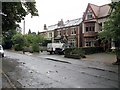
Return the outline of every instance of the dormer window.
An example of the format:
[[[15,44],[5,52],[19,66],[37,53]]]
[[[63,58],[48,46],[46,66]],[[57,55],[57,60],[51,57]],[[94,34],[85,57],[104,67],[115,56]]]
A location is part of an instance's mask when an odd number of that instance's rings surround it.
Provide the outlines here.
[[[92,19],[93,17],[92,16],[92,12],[88,11],[87,15],[87,19]]]

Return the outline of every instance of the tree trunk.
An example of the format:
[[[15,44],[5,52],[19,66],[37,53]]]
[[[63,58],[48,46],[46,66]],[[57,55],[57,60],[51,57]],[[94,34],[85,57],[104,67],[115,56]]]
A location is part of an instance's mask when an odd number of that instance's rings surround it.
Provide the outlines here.
[[[117,58],[116,62],[113,63],[113,65],[120,65],[120,49],[117,49],[116,52],[116,60]]]
[[[120,65],[120,41],[116,41],[118,42],[115,42],[116,52],[116,60],[117,58],[116,62],[113,63],[113,65]]]

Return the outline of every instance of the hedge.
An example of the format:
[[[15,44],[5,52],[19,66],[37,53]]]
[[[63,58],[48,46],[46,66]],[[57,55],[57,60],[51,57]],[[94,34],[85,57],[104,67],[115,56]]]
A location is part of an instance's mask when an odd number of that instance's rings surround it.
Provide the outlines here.
[[[65,56],[64,57],[77,59],[84,58],[85,58],[85,53],[81,48],[77,49],[79,48],[67,48],[65,51]]]
[[[19,44],[16,44],[12,47],[14,47],[15,51],[21,51],[23,48],[23,46]]]
[[[97,53],[104,52],[104,51],[103,47],[81,47],[85,53],[86,55],[91,54]]]
[[[79,58],[85,58],[85,55],[97,53],[103,52],[105,50],[101,47],[82,47],[78,48],[69,48],[65,49],[65,57],[78,59]]]
[[[27,47],[26,45],[24,48],[23,46],[23,53],[28,52],[33,53],[33,50],[31,46]]]

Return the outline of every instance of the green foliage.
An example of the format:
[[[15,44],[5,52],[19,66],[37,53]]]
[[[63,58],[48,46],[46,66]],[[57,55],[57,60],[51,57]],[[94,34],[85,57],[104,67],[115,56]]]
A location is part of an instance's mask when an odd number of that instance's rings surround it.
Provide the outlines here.
[[[44,41],[44,37],[40,35],[36,35],[28,34],[29,35],[25,35],[26,41],[27,39],[27,44],[32,45],[30,44],[37,43],[38,44],[43,42]]]
[[[44,41],[44,37],[40,35],[36,35],[28,34],[29,35],[25,35],[24,37],[26,41],[25,44],[25,46],[29,47],[32,46],[33,53],[34,52],[39,52],[39,44],[43,42]]]
[[[34,53],[33,52],[32,46],[27,47],[29,46],[24,46],[23,49],[23,53],[26,52]]]
[[[33,51],[33,52],[39,52],[39,44],[42,43],[45,40],[44,37],[40,35],[32,35],[32,34],[28,34],[28,35],[22,35],[23,34],[17,33],[16,35],[13,36],[12,41],[13,41],[14,46],[15,50],[17,50],[18,51],[19,49],[18,48],[20,48],[20,50],[22,50],[21,48],[23,48],[23,51],[26,51],[27,52],[28,51],[29,52],[29,51],[32,52]],[[24,48],[23,47],[24,47]],[[32,49],[32,50],[31,50]]]
[[[65,49],[65,57],[70,58],[78,59],[86,57],[85,56],[85,55],[84,51],[80,48],[69,48]]]
[[[18,33],[19,34],[14,35],[12,39],[13,43],[15,44],[19,44],[24,45],[25,40],[22,34]]]
[[[80,57],[84,58],[86,53],[86,55],[91,54],[103,52],[103,48],[101,47],[82,47],[80,48],[69,48],[65,49],[65,57],[76,58],[80,58]]]
[[[33,43],[34,39],[33,41],[33,35],[29,34],[30,35],[26,35],[24,36],[26,40],[26,45],[29,46]]]
[[[5,32],[3,32],[2,44],[5,49],[10,49],[12,46],[13,42],[12,41],[12,37],[17,33],[16,30],[9,30]]]
[[[28,1],[24,2],[21,3],[21,0],[17,0],[20,2],[2,2],[2,12],[8,16],[2,16],[2,30],[5,31],[16,29],[17,26],[18,28],[18,24],[15,23],[18,22],[18,23],[21,22],[22,18],[23,20],[25,16],[30,13],[32,16],[37,16],[38,14],[38,12],[35,5],[37,3],[33,2],[26,2]]]
[[[86,55],[89,54],[99,53],[104,51],[103,47],[83,47],[81,48],[85,53]]]
[[[102,38],[104,40],[110,40],[112,38],[114,40],[119,42],[120,40],[120,1],[118,2],[112,3],[111,5],[112,11],[110,16],[107,21],[106,21],[103,29],[105,30],[99,34],[99,38]]]
[[[28,34],[31,34],[31,30],[29,28]]]
[[[18,33],[17,34],[13,36],[12,40],[14,45],[14,49],[18,51],[23,49],[23,48],[25,44],[25,40],[22,34]]]
[[[22,22],[20,21],[23,20],[26,15],[31,14],[31,16],[37,16],[38,14],[38,12],[36,8],[35,2],[30,2],[24,1],[26,2],[21,2],[21,0],[17,0],[17,2],[2,2],[2,10],[0,11],[6,15],[2,15],[2,32],[3,38],[2,42],[3,40],[3,45],[4,47],[9,49],[10,47],[11,49],[12,44],[12,40],[11,40],[14,34],[15,35],[16,33],[16,28],[20,26],[19,25],[18,23]]]
[[[48,43],[52,43],[52,41],[50,40],[45,40],[42,42],[42,46],[47,46]]]
[[[36,43],[43,43],[44,39],[44,36],[40,35],[36,35],[35,40]]]
[[[19,44],[16,44],[12,47],[14,47],[15,51],[19,51],[23,50],[23,46]]]
[[[33,44],[32,45],[33,52],[39,52],[39,44],[35,43]]]

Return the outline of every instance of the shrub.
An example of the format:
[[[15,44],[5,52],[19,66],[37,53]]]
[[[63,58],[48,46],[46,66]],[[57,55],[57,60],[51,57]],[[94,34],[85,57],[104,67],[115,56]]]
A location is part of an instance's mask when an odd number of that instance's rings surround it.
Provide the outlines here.
[[[86,57],[85,56],[84,51],[80,48],[67,48],[65,51],[65,57],[70,58],[78,59]]]
[[[19,44],[15,44],[14,47],[15,51],[21,51],[23,48],[23,46]]]
[[[30,45],[29,47],[25,46],[23,49],[23,53],[26,52],[34,53],[33,52],[32,47]]]
[[[69,48],[65,49],[65,57],[72,58],[78,58],[76,59],[81,58],[85,58],[85,55],[90,54],[92,54],[102,52],[104,51],[102,47],[81,47],[79,48]]]
[[[32,48],[33,52],[39,52],[39,44],[35,43],[33,45],[32,43]]]
[[[90,54],[99,53],[104,51],[103,47],[81,47],[82,49],[85,53],[86,54]]]

